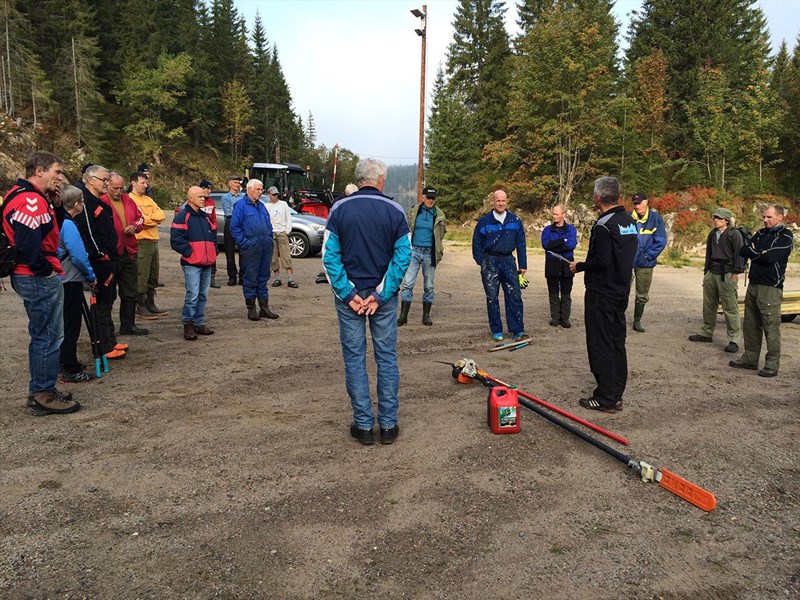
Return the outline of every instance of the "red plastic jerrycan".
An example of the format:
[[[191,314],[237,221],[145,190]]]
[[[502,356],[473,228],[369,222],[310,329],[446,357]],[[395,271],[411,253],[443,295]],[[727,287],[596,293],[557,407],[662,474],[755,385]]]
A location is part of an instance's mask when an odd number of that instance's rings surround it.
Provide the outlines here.
[[[487,402],[487,422],[494,434],[503,434],[518,433],[521,429],[519,405],[517,389],[504,386],[496,386],[491,389],[489,395]]]

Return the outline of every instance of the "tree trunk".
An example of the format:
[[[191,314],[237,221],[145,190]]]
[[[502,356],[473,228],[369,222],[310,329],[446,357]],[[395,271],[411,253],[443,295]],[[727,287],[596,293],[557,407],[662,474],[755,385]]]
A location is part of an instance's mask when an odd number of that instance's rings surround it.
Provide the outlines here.
[[[73,72],[75,91],[76,113],[76,123],[77,142],[80,147],[81,141],[81,118],[80,107],[79,92],[77,70],[77,66],[74,35],[71,39],[72,49]]]

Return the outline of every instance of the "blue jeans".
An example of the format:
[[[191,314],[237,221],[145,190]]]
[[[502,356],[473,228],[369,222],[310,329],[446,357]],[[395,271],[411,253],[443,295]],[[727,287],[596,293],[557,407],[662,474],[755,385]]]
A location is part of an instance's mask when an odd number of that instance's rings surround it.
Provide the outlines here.
[[[335,302],[339,325],[340,339],[345,366],[346,388],[353,408],[354,422],[359,429],[372,429],[374,421],[369,381],[366,368],[367,343],[366,338],[366,323],[368,318],[377,370],[378,423],[381,428],[393,428],[397,423],[399,383],[400,378],[396,352],[397,332],[397,295],[388,299],[372,316],[359,315],[351,309],[348,304],[338,299]],[[374,290],[369,288],[358,293],[363,299],[371,294]]]
[[[402,283],[401,290],[401,300],[405,302],[413,302],[413,290],[418,274],[420,266],[422,267],[424,292],[423,297],[423,302],[432,304],[434,300],[434,288],[435,266],[431,265],[432,248],[421,248],[413,247],[411,261]]]
[[[50,277],[15,275],[11,274],[12,287],[22,299],[29,321],[30,342],[28,351],[30,377],[29,394],[55,389],[58,376],[60,357],[60,347],[64,337],[63,316],[64,291],[60,276],[56,275]]]
[[[481,266],[481,274],[486,297],[490,330],[494,334],[503,332],[499,303],[499,292],[502,285],[504,295],[506,320],[509,332],[515,334],[524,332],[523,311],[523,306],[515,260],[513,256],[498,256],[486,255]]]
[[[181,265],[184,273],[186,293],[182,314],[182,323],[192,322],[198,326],[204,324],[204,318],[205,308],[211,280],[211,266],[202,267],[187,265]]]

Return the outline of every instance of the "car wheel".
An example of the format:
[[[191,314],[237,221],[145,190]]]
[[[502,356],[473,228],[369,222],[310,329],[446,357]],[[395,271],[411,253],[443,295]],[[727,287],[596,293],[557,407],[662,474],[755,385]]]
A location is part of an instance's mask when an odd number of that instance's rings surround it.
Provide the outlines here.
[[[797,314],[783,314],[785,315],[781,315],[781,321],[782,323],[786,323],[791,322],[796,318]]]
[[[310,247],[309,241],[305,234],[298,232],[292,232],[289,236],[289,241],[290,253],[292,258],[304,258],[309,255]]]

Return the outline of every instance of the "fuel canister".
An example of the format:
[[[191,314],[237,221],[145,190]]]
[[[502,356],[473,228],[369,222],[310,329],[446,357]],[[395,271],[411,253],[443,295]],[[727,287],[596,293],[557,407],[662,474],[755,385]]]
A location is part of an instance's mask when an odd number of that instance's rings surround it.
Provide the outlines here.
[[[499,386],[491,388],[487,401],[487,422],[493,433],[498,434],[503,434],[518,433],[521,428],[518,395],[517,389],[513,387]]]

